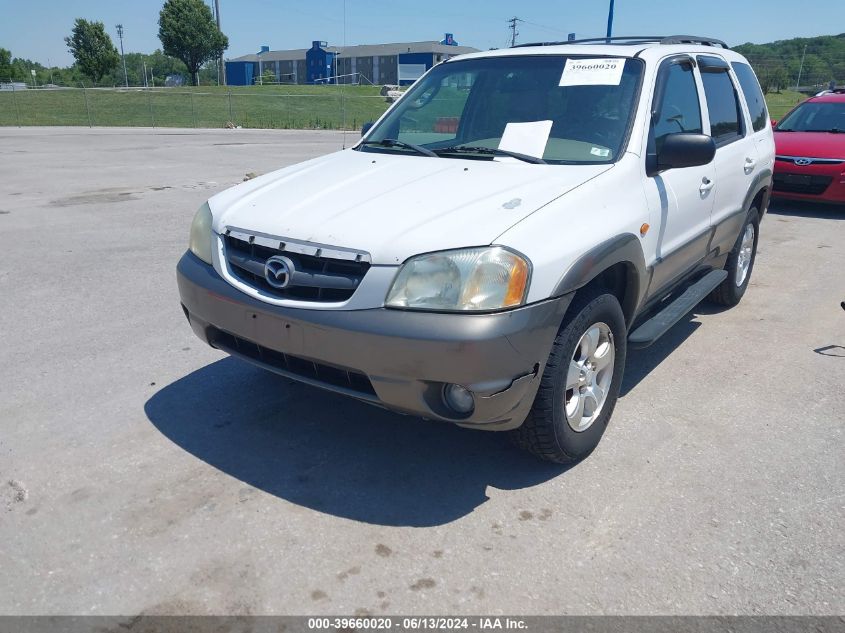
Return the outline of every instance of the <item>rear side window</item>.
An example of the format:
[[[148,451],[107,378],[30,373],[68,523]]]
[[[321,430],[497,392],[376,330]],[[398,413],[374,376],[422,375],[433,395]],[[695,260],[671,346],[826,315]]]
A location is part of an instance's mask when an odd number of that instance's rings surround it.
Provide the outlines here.
[[[731,78],[727,72],[703,72],[701,75],[708,107],[711,127],[711,135],[718,146],[727,144],[743,135],[739,103]]]
[[[752,127],[755,132],[763,130],[766,126],[768,115],[764,96],[754,72],[748,64],[736,62],[731,64],[736,74],[749,109],[752,121]]]
[[[702,121],[700,104],[698,92],[691,65],[675,63],[666,67],[666,74],[665,87],[662,100],[655,110],[652,128],[652,139],[654,149],[659,152],[666,137],[670,134],[686,132],[691,133],[702,133]]]

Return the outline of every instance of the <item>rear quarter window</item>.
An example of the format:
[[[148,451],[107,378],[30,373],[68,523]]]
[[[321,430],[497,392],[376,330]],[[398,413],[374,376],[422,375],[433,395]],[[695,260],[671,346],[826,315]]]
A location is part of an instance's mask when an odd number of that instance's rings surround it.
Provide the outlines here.
[[[756,132],[763,130],[766,126],[768,115],[764,96],[757,79],[751,67],[747,64],[738,62],[734,62],[732,66],[737,77],[751,116],[753,130]]]

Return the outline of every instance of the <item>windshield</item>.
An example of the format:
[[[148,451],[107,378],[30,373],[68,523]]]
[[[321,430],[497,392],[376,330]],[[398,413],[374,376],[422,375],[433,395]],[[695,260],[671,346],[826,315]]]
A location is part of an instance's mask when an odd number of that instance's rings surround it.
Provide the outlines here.
[[[845,102],[805,102],[785,117],[776,127],[776,131],[817,132],[845,132]]]
[[[640,60],[616,58],[591,59],[549,55],[491,57],[443,63],[437,66],[413,86],[409,92],[370,133],[360,151],[421,154],[420,148],[446,158],[491,159],[506,152],[543,159],[550,163],[601,163],[614,161],[622,151],[637,101],[643,65]]]

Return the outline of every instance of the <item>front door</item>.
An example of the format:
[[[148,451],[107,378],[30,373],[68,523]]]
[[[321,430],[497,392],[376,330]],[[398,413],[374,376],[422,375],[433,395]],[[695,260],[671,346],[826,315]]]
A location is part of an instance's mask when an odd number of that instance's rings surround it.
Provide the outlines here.
[[[653,271],[647,299],[666,291],[705,258],[710,228],[716,172],[715,163],[701,166],[671,169],[646,177],[645,188],[651,214],[657,225],[650,229],[656,232],[649,243],[653,246],[646,255],[652,260],[647,262]],[[685,55],[666,59],[659,68],[653,101],[646,162],[654,161],[667,135],[679,133],[703,133],[702,107],[698,81],[692,60]]]

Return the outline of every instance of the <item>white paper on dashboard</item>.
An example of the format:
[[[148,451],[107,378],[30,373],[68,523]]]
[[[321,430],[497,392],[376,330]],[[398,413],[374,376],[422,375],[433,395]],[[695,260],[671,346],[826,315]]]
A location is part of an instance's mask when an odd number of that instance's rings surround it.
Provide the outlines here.
[[[499,144],[499,149],[520,153],[536,157],[543,157],[550,134],[553,122],[549,120],[542,121],[511,123],[507,124]]]
[[[609,85],[619,85],[626,60],[618,58],[593,58],[589,59],[567,59],[559,85],[564,86]]]

